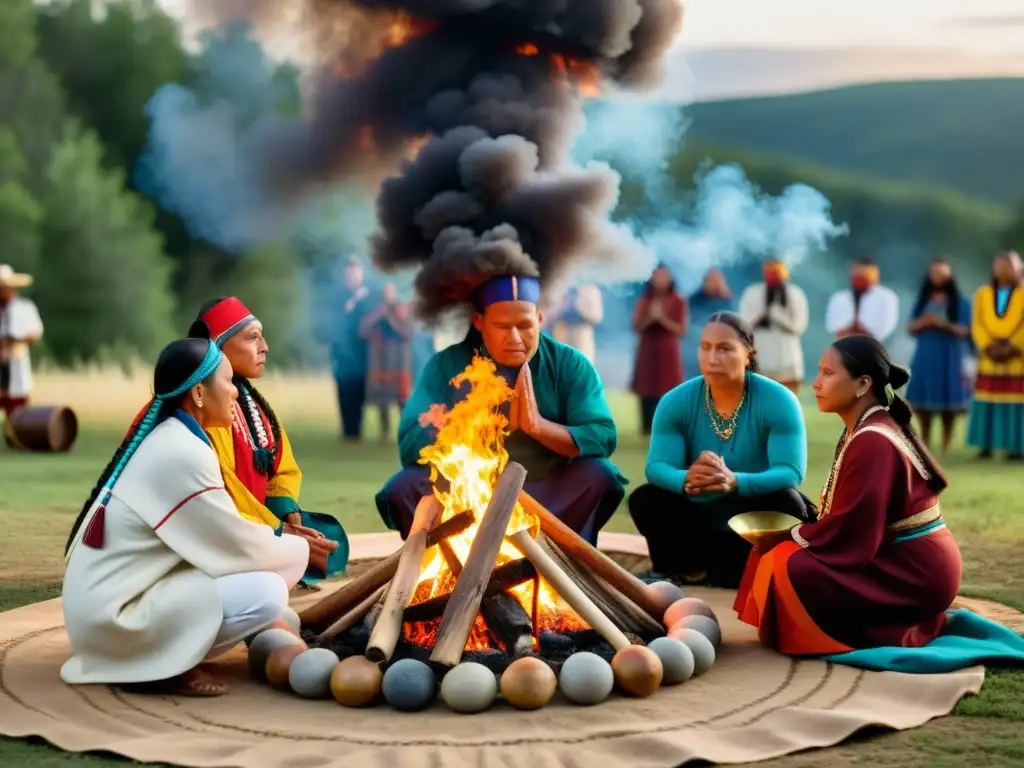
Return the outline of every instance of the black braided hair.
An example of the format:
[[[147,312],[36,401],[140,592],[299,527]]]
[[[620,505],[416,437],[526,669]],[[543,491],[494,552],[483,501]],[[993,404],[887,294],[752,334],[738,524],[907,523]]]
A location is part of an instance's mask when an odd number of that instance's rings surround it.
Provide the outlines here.
[[[734,331],[742,344],[746,347],[749,353],[749,358],[746,368],[753,373],[759,373],[760,368],[754,340],[754,331],[749,323],[736,313],[728,311],[721,311],[713,313],[706,324],[718,323],[726,325]]]
[[[949,486],[948,477],[925,444],[921,441],[912,425],[912,412],[910,406],[896,391],[908,383],[910,374],[906,369],[893,363],[884,345],[872,337],[864,335],[854,335],[837,339],[832,345],[845,369],[854,378],[866,376],[871,379],[871,391],[880,405],[886,408],[890,416],[900,428],[904,436],[917,452],[929,474],[928,486],[937,494]]]
[[[168,345],[160,354],[155,368],[153,391],[158,394],[173,391],[183,384],[197,369],[202,363],[209,347],[207,341],[190,338],[175,341]],[[66,555],[86,516],[98,497],[141,426],[141,418],[131,429],[120,444],[90,493],[73,525],[66,544]],[[165,419],[178,409],[188,393],[163,403],[157,416],[157,423]]]
[[[270,460],[271,471],[276,462],[277,455],[281,444],[281,430],[279,421],[275,413],[267,401],[247,378],[237,375],[232,380],[240,392],[244,390],[249,392],[253,399],[266,416],[270,424],[273,437],[273,446],[270,450],[271,455]],[[197,317],[190,327],[188,334],[191,338],[210,339],[210,329],[202,318],[213,307],[223,301],[227,297],[218,297],[204,304],[200,309]],[[258,434],[257,428],[249,409],[242,407],[242,412],[251,435]]]

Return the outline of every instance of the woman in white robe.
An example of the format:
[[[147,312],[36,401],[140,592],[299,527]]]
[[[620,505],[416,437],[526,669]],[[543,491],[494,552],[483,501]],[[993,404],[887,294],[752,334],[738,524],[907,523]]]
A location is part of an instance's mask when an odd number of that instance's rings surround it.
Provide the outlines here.
[[[129,685],[135,690],[191,695],[219,695],[228,689],[197,665],[224,653],[258,630],[279,622],[291,588],[301,579],[309,560],[309,544],[300,536],[276,535],[272,528],[241,518],[225,488],[218,460],[205,435],[205,428],[230,427],[236,394],[230,365],[217,345],[207,340],[186,339],[174,342],[161,353],[154,373],[154,400],[108,465],[75,523],[68,541],[62,607],[73,656],[61,668],[61,679],[70,684],[99,683]]]

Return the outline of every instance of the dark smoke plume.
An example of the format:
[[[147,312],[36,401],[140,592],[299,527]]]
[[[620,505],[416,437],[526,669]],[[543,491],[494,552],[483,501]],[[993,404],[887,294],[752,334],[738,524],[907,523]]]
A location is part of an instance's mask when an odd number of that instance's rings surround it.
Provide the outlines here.
[[[384,272],[417,266],[418,316],[432,324],[491,275],[514,272],[537,274],[546,285],[562,279],[577,259],[596,260],[606,275],[647,269],[646,252],[628,233],[610,224],[609,215],[617,202],[619,177],[607,166],[596,162],[580,169],[567,160],[573,138],[582,127],[581,91],[606,80],[630,89],[657,85],[663,57],[682,25],[681,0],[312,0],[304,20],[316,31],[321,58],[329,57],[308,124],[280,132],[272,139],[270,176],[279,192],[295,192],[319,183],[399,165],[398,175],[383,180],[377,202],[378,229],[371,242],[373,263]],[[253,1],[254,15],[265,24],[276,4]],[[208,16],[215,16],[218,5],[236,12],[245,0],[222,0],[208,5]],[[412,160],[403,160],[413,143],[426,140]]]

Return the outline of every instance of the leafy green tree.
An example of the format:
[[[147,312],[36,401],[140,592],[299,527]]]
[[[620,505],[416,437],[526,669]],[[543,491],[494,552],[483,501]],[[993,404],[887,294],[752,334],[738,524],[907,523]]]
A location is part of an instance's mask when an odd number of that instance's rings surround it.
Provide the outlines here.
[[[38,170],[45,165],[59,134],[64,116],[64,102],[59,80],[36,58],[36,8],[30,0],[4,0],[0,5],[0,124],[14,137],[15,149],[8,142],[3,148],[4,155],[0,160],[0,173],[15,174],[23,177],[30,193],[36,193],[34,182],[38,180]],[[17,207],[22,207],[25,197],[20,193],[8,192],[23,200]]]
[[[68,96],[68,107],[84,124],[96,132],[104,145],[106,164],[130,171],[144,144],[150,126],[144,107],[159,87],[167,83],[184,81],[189,75],[189,58],[183,47],[178,23],[164,12],[155,0],[53,0],[39,8],[39,54],[50,70],[59,77]]]
[[[152,213],[148,205],[135,194],[125,190],[123,173],[102,166],[102,146],[95,135],[69,124],[59,147],[55,150],[45,174],[46,186],[41,265],[37,279],[37,300],[47,324],[47,348],[52,358],[62,364],[100,360],[111,354],[124,363],[140,354],[147,359],[175,335],[172,320],[174,304],[169,289],[170,266],[162,251],[160,238],[152,229]]]
[[[0,256],[4,262],[23,270],[32,271],[36,270],[39,245],[39,229],[43,214],[41,207],[35,197],[23,184],[28,169],[15,136],[9,129],[0,126],[0,230],[3,234],[3,250]]]

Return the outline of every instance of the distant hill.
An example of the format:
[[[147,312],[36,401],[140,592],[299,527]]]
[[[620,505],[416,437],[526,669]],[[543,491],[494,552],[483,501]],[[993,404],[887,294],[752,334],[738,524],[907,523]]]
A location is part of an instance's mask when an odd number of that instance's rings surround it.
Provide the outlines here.
[[[1006,205],[1024,200],[1024,78],[905,82],[854,86],[804,94],[696,103],[685,110],[693,120],[688,137],[703,143],[750,149],[776,156],[809,161],[820,166],[860,172],[891,180],[941,185],[968,195]]]

